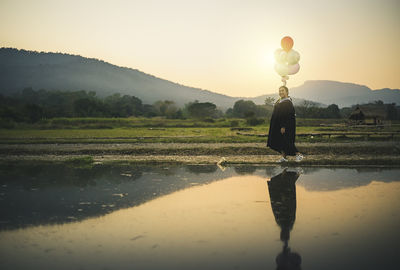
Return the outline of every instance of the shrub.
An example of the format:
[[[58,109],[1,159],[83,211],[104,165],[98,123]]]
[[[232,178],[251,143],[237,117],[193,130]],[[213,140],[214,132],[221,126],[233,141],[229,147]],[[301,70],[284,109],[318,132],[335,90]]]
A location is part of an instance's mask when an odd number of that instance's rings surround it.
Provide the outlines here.
[[[206,118],[201,121],[205,122],[213,123],[216,121],[212,118]]]
[[[251,126],[254,126],[262,124],[266,121],[265,120],[261,118],[251,117],[252,118],[248,118],[246,121],[247,124]]]
[[[0,128],[11,129],[13,129],[15,126],[15,122],[11,119],[4,118],[0,118]]]
[[[239,126],[239,121],[237,120],[233,120],[231,121],[230,122],[230,127],[235,127]]]

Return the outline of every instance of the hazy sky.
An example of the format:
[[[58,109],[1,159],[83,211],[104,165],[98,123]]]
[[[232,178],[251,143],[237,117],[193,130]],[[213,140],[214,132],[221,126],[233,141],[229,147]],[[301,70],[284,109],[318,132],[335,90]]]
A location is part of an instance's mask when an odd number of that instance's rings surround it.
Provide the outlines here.
[[[102,59],[113,64],[134,68],[159,77],[183,84],[233,96],[254,96],[274,92],[281,83],[273,68],[273,51],[280,47],[280,39],[287,34],[294,39],[294,49],[300,52],[301,56],[299,73],[290,77],[288,87],[299,86],[306,80],[324,79],[362,84],[374,89],[387,87],[400,89],[400,0],[289,0],[283,1],[253,0],[241,1],[229,0],[136,0],[128,1],[118,0],[108,1],[6,0],[0,0],[0,47],[12,47],[29,50],[62,52]]]

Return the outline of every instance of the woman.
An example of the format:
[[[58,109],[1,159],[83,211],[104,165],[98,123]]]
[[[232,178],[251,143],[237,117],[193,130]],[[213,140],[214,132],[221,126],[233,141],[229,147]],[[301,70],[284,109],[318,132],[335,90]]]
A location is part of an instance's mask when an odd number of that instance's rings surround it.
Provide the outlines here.
[[[295,110],[291,99],[288,95],[288,88],[285,86],[281,86],[279,89],[279,95],[280,97],[275,104],[274,107],[270,122],[269,134],[268,136],[267,147],[268,147],[281,153],[282,157],[277,162],[287,162],[286,156],[292,156],[296,155],[296,162],[300,162],[304,157],[298,150],[295,145],[296,122],[295,115]]]

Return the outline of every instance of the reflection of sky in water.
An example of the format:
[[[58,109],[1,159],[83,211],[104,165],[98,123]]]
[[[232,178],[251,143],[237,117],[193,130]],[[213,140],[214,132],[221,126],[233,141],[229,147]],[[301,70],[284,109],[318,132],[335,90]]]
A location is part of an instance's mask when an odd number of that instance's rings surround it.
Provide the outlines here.
[[[57,168],[55,176],[43,168],[38,173],[31,169],[1,172],[1,201],[0,262],[0,269],[39,268],[78,269],[82,267],[93,269],[276,269],[276,256],[282,252],[281,230],[271,208],[271,199],[267,183],[271,175],[273,167],[228,167],[224,172],[213,166],[166,166],[157,168],[147,167],[132,167],[83,170]],[[300,175],[296,183],[296,198],[295,221],[290,232],[289,246],[292,252],[301,255],[301,269],[388,269],[396,264],[400,219],[400,176],[399,169],[377,170],[303,168],[304,174]],[[284,204],[284,192],[278,202]],[[11,209],[18,217],[13,218]]]

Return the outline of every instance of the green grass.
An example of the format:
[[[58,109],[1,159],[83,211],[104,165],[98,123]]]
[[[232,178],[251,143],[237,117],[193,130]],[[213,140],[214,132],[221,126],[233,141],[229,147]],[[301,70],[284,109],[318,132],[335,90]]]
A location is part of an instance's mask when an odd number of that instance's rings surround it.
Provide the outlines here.
[[[61,118],[45,119],[33,124],[25,123],[13,123],[13,128],[20,129],[108,129],[126,127],[126,128],[139,127],[200,127],[232,127],[232,121],[238,121],[240,126],[245,125],[245,119],[228,119],[224,118],[211,120],[209,119],[204,120],[198,119],[166,119],[162,117],[145,118],[143,117],[115,118],[89,118]]]
[[[217,119],[213,123],[190,119],[184,120],[157,118],[55,118],[50,120],[43,121],[37,124],[22,124],[12,129],[0,129],[0,143],[95,143],[152,142],[166,143],[171,142],[192,143],[197,142],[201,143],[220,142],[266,142],[266,137],[246,136],[238,135],[236,130],[231,130],[231,121],[239,121],[239,127],[248,127],[244,119]],[[396,122],[390,127],[379,129],[374,127],[362,128],[351,128],[338,125],[345,121],[341,119],[305,119],[299,118],[297,122],[296,133],[340,132],[381,131],[400,131],[400,126]],[[268,134],[269,122],[261,125],[249,127],[253,130],[242,132],[253,134]],[[340,141],[365,140],[362,136],[333,136],[329,141]],[[328,141],[328,137],[297,137],[296,142],[313,142]],[[387,136],[373,136],[368,140],[388,140]],[[399,141],[399,135],[394,138]]]

